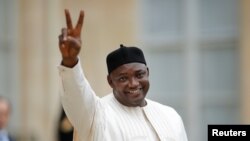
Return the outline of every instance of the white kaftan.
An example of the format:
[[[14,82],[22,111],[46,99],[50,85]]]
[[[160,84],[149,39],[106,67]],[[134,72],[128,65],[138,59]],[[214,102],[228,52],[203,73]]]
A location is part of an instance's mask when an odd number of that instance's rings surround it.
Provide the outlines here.
[[[118,102],[112,93],[102,98],[99,98],[92,89],[83,73],[80,63],[79,63],[73,68],[69,68],[62,66],[58,67],[61,79],[61,83],[62,89],[61,98],[64,109],[69,119],[78,132],[79,141],[188,141],[182,120],[178,113],[172,108],[153,101],[146,98],[147,105],[143,107],[128,107],[123,105]]]

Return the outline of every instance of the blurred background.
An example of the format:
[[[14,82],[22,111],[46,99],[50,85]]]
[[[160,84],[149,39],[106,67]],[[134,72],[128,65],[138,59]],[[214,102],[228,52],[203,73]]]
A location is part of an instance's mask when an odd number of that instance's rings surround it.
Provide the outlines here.
[[[80,56],[86,75],[95,91],[99,96],[103,96],[110,92],[106,78],[107,72],[105,59],[107,54],[121,44],[128,46],[137,46],[144,49],[150,72],[151,88],[147,97],[168,105],[174,107],[182,117],[187,131],[189,141],[207,141],[207,124],[250,124],[250,39],[250,0],[122,0],[104,0],[100,1],[94,0],[0,0],[0,95],[10,99],[13,107],[9,126],[9,130],[17,137],[18,141],[56,141],[57,124],[61,113],[61,106],[59,98],[59,80],[57,67],[60,63],[61,58],[58,46],[58,36],[61,32],[61,28],[66,26],[64,14],[64,8],[70,10],[74,25],[82,8],[85,12],[85,18],[82,37],[83,47]]]

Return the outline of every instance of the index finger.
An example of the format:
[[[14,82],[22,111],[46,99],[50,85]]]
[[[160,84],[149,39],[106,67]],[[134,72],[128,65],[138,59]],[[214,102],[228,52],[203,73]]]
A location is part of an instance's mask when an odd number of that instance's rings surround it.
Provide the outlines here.
[[[69,29],[73,29],[71,18],[70,14],[68,9],[65,9],[66,22],[68,30]]]
[[[76,27],[75,27],[77,31],[81,31],[81,29],[83,24],[84,16],[84,11],[82,10],[81,9],[80,13]]]

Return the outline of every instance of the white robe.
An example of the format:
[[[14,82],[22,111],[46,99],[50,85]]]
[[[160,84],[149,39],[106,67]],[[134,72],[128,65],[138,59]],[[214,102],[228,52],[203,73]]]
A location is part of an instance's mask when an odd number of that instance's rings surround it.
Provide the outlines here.
[[[143,107],[128,107],[123,105],[118,102],[112,93],[102,98],[99,98],[92,89],[83,73],[80,63],[78,63],[73,69],[62,66],[58,66],[61,79],[61,100],[65,111],[69,119],[78,132],[79,141],[160,141],[188,141],[182,120],[178,113],[172,108],[153,101],[146,98],[147,105]]]

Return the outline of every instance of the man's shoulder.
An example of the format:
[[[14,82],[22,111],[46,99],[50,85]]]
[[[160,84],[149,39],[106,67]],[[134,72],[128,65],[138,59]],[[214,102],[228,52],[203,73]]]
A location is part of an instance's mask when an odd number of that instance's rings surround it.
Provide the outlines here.
[[[157,101],[149,99],[146,99],[147,103],[150,105],[151,105],[162,108],[172,109],[172,107],[168,105],[163,104]]]
[[[111,100],[113,96],[113,95],[114,94],[110,93],[106,95],[101,98],[103,101]]]
[[[176,114],[177,114],[176,110],[172,107],[168,105],[163,104],[159,102],[153,100],[147,99],[147,101],[151,108],[154,108],[156,110],[160,110],[161,112],[165,112],[169,114],[169,113]]]
[[[114,103],[114,97],[112,93],[110,93],[106,95],[101,98],[102,105],[103,104],[107,106],[107,104]]]

